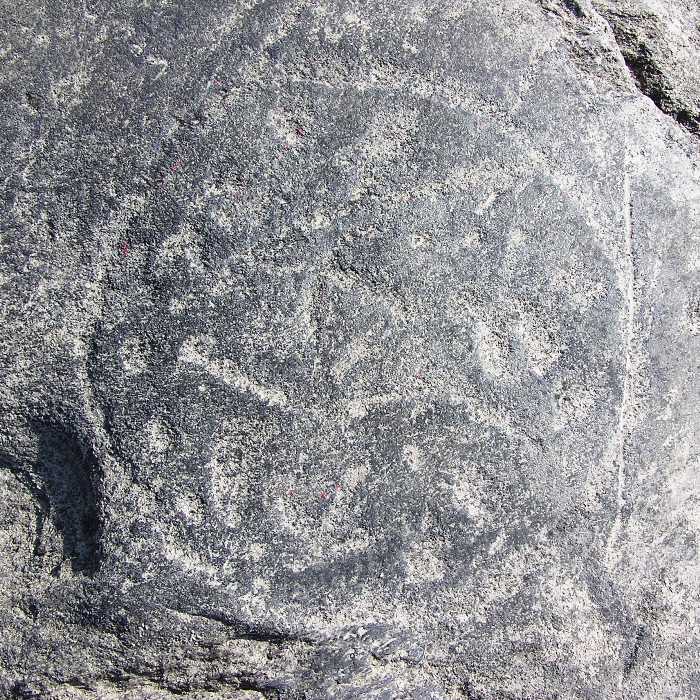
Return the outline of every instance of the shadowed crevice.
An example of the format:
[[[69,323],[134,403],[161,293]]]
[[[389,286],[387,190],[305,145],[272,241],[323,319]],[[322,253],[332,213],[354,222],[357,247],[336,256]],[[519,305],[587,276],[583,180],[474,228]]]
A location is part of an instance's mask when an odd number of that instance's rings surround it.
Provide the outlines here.
[[[50,518],[62,539],[62,561],[69,561],[73,572],[93,576],[99,565],[99,534],[101,527],[96,488],[97,460],[92,450],[86,448],[72,435],[61,427],[50,423],[34,422],[31,427],[38,439],[38,454],[32,470],[40,484],[42,510],[46,518]],[[37,542],[37,554],[41,554],[41,542]]]
[[[540,0],[540,4],[550,11],[558,7],[559,14],[569,16],[575,31],[586,37],[596,30],[593,18],[597,17],[610,28],[615,45],[632,81],[639,92],[650,99],[661,112],[675,120],[679,125],[696,137],[700,135],[700,110],[695,99],[683,94],[673,83],[673,79],[664,68],[664,54],[671,49],[665,45],[658,19],[652,14],[641,10],[633,12],[626,11],[621,8],[611,9],[607,4],[582,0],[557,0],[553,3]],[[585,50],[584,54],[588,64],[595,55]]]
[[[659,61],[660,48],[653,45],[660,37],[654,16],[642,13],[633,15],[621,12],[605,11],[601,7],[598,11],[610,27],[625,64],[635,85],[640,92],[651,100],[660,111],[673,119],[682,127],[695,136],[700,136],[700,113],[691,102],[680,96]],[[643,31],[634,29],[642,24],[648,27]]]
[[[671,117],[681,126],[695,135],[700,135],[700,114],[695,114],[678,104],[662,73],[654,62],[652,52],[645,44],[641,44],[633,50],[628,46],[621,44],[616,32],[616,38],[621,47],[622,56],[629,71],[637,87],[641,93],[650,98],[659,110]]]

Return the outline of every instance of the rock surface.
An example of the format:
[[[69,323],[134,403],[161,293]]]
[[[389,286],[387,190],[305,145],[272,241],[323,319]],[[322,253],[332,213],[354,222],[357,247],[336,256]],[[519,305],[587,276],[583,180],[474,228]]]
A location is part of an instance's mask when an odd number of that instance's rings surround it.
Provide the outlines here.
[[[285,698],[650,699],[700,697],[699,457],[700,226],[698,5],[694,2],[505,0],[410,2],[160,0],[2,3],[0,7],[2,118],[0,476],[0,696],[11,698]]]

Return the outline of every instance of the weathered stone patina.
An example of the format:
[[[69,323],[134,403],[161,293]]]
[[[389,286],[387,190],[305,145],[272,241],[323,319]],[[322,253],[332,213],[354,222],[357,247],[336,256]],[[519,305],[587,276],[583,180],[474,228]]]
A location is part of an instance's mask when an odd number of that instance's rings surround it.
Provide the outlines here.
[[[23,698],[294,698],[643,699],[699,697],[698,480],[700,285],[698,4],[511,0],[418,2],[196,1],[17,3],[1,1],[2,138],[0,471],[0,696]]]

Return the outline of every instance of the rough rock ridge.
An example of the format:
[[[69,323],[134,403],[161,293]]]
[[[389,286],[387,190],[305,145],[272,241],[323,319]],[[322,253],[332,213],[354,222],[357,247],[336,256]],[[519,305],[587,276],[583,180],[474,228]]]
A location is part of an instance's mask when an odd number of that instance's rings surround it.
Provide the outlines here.
[[[700,225],[698,4],[685,0],[456,0],[380,2],[293,0],[0,1],[0,174],[2,178],[0,233],[0,697],[75,700],[90,698],[536,700],[700,698],[699,451]]]

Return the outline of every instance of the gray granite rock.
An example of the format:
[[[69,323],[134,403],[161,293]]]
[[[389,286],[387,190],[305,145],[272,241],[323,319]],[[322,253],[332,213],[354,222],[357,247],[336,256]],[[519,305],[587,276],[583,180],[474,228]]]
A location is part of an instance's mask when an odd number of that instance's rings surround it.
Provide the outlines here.
[[[408,2],[158,0],[13,3],[1,0],[2,138],[0,468],[0,696],[11,698],[187,698],[646,699],[700,697],[699,458],[700,225],[698,5],[690,2],[507,0]]]

